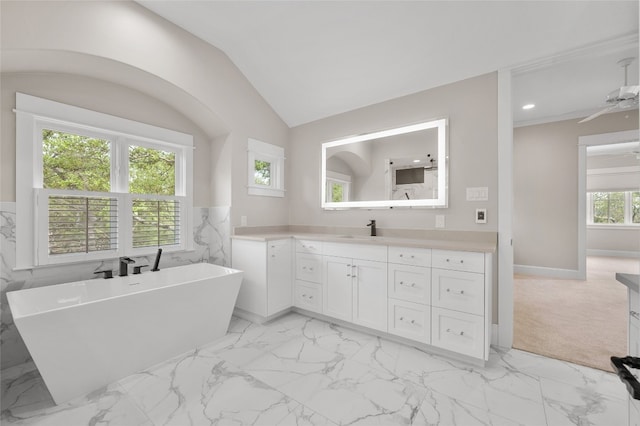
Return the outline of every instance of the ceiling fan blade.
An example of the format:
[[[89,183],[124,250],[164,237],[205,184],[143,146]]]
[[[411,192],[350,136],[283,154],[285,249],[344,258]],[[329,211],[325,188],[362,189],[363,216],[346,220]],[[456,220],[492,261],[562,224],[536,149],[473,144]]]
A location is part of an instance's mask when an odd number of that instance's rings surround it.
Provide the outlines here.
[[[599,116],[605,114],[618,108],[617,104],[610,107],[604,109],[591,115],[580,121],[579,122],[579,123],[583,123],[591,120],[598,117]]]

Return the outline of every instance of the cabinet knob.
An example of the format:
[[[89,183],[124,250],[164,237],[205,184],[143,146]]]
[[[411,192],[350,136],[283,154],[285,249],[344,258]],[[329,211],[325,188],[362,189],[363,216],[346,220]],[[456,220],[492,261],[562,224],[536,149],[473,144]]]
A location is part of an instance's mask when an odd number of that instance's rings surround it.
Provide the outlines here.
[[[399,257],[403,257],[403,254],[400,254]]]
[[[413,255],[411,255],[412,260],[415,256]]]

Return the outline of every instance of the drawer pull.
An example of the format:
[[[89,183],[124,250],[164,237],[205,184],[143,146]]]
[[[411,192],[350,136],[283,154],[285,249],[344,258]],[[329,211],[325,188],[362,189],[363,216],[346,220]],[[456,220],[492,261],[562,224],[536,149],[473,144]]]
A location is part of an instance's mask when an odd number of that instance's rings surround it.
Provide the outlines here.
[[[449,288],[448,287],[446,291],[452,293],[462,295],[464,295],[464,290],[460,290],[456,291],[457,290],[452,290]]]
[[[399,257],[403,257],[403,254],[399,254]]]
[[[400,317],[399,320],[406,323],[413,325],[417,325],[415,323],[415,320],[412,319],[410,320],[405,319],[404,317]]]
[[[309,300],[313,299],[313,295],[302,294],[302,298],[305,299],[309,299]]]
[[[305,270],[308,268],[305,266],[303,266],[302,269]]]
[[[406,287],[413,288],[417,285],[414,283],[410,283],[412,284],[404,283],[402,280],[399,284]]]
[[[464,263],[464,260],[460,260],[459,263],[462,264]],[[448,262],[452,261],[448,258],[446,260],[446,262],[450,263]]]
[[[450,330],[452,329],[447,329],[446,332],[452,334],[462,336],[464,335],[464,331],[457,332]]]

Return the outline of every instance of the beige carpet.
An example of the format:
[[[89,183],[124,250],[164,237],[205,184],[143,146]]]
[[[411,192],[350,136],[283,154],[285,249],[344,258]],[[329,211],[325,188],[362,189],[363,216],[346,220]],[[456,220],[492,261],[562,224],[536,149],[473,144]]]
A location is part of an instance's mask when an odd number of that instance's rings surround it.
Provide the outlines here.
[[[611,356],[627,356],[627,323],[628,311],[627,288],[615,280],[615,272],[639,273],[640,263],[635,259],[630,259],[599,257],[587,257],[587,281],[553,279],[516,275],[514,281],[514,348],[607,371],[612,371],[609,362]]]

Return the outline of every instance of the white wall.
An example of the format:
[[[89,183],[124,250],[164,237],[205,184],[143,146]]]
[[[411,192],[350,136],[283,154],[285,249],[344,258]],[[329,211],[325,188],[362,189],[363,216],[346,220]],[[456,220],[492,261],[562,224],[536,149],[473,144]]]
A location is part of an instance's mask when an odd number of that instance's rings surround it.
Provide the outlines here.
[[[513,226],[514,260],[515,265],[574,271],[578,269],[578,138],[582,136],[634,129],[638,128],[638,110],[604,115],[585,123],[579,124],[577,119],[524,127],[514,129],[514,203]]]
[[[491,73],[363,108],[293,128],[291,132],[291,171],[295,179],[291,182],[290,205],[290,223],[294,225],[307,225],[364,227],[369,219],[376,219],[379,227],[431,229],[435,228],[435,215],[446,215],[446,229],[462,230],[497,231],[497,74]],[[364,133],[444,117],[449,118],[449,207],[444,209],[400,209],[323,211],[320,207],[320,171],[322,143],[350,135]],[[466,202],[466,187],[489,187],[489,202]],[[475,208],[487,208],[487,225],[474,224]]]
[[[233,225],[238,225],[242,215],[249,216],[250,224],[286,224],[288,220],[287,198],[249,197],[246,190],[247,163],[246,158],[247,141],[249,137],[288,148],[288,128],[233,64],[224,53],[135,3],[127,1],[105,2],[46,1],[42,2],[0,2],[1,22],[2,72],[59,72],[97,78],[133,88],[163,101],[193,120],[214,144],[214,158],[207,157],[206,161],[215,166],[209,198],[232,205],[231,220]],[[14,159],[10,145],[15,141],[2,139],[0,149],[2,169],[0,192],[0,201],[14,201]]]

